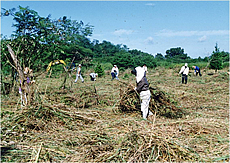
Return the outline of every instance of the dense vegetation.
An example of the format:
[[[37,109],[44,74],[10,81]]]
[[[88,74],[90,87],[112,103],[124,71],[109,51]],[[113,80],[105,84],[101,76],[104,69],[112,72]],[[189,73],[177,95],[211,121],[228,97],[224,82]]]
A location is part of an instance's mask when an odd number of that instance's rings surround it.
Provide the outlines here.
[[[167,50],[165,56],[159,53],[154,56],[136,49],[131,50],[125,45],[119,44],[115,45],[112,43],[104,40],[101,44],[97,39],[92,41],[88,38],[93,34],[93,26],[89,24],[84,24],[83,21],[71,20],[65,16],[52,20],[49,15],[46,17],[39,16],[37,12],[27,7],[23,7],[19,6],[18,11],[14,8],[9,10],[3,9],[1,15],[4,19],[4,16],[12,16],[15,22],[13,26],[16,29],[9,39],[2,34],[1,41],[1,48],[2,54],[1,59],[2,75],[9,75],[10,73],[15,74],[11,64],[12,62],[9,56],[8,48],[6,46],[8,43],[12,47],[19,59],[23,67],[29,67],[35,71],[45,71],[49,63],[50,62],[56,59],[61,59],[70,64],[73,58],[75,63],[81,63],[86,68],[98,66],[98,63],[103,64],[109,63],[118,65],[120,70],[124,70],[128,68],[131,68],[145,64],[150,68],[154,68],[158,66],[167,67],[172,67],[176,64],[188,62],[189,63],[195,63],[202,68],[206,67],[210,62],[210,68],[217,70],[229,65],[229,53],[224,51],[220,52],[217,43],[214,52],[210,57],[191,59],[184,51],[181,47],[172,48]],[[112,67],[106,66],[102,69],[109,69]]]

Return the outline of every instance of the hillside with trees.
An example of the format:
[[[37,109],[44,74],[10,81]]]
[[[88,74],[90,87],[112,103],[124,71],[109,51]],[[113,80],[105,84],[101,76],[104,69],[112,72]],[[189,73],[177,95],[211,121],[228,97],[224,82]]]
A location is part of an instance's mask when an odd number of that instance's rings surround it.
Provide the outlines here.
[[[27,7],[23,7],[19,6],[18,10],[14,9],[2,9],[3,13],[1,13],[1,17],[11,16],[15,22],[13,25],[16,29],[9,39],[2,34],[1,39],[1,50],[2,54],[1,59],[2,75],[14,74],[15,70],[12,66],[12,61],[9,55],[7,45],[9,44],[16,53],[23,67],[28,67],[34,70],[34,72],[45,71],[50,62],[57,59],[63,60],[69,65],[72,61],[75,63],[81,63],[84,67],[88,68],[97,66],[100,63],[109,63],[118,65],[119,69],[124,70],[128,68],[131,68],[145,64],[150,68],[154,68],[158,66],[167,67],[172,67],[176,64],[185,63],[197,63],[202,69],[210,63],[210,68],[217,70],[229,65],[229,52],[219,51],[216,43],[215,52],[209,57],[191,59],[188,54],[184,53],[184,49],[180,47],[171,48],[167,50],[165,55],[159,53],[154,56],[145,52],[135,49],[130,50],[126,45],[118,44],[117,45],[105,40],[101,42],[97,40],[91,41],[89,38],[93,33],[94,26],[89,24],[84,24],[83,21],[72,20],[65,16],[53,20],[49,14],[47,17],[42,17],[35,11]]]

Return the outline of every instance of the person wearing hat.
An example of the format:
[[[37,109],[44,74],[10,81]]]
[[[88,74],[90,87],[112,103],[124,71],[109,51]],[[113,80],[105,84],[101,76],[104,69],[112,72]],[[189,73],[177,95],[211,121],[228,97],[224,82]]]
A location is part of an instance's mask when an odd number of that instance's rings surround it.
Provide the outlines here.
[[[118,81],[119,80],[118,75],[119,74],[119,70],[117,66],[115,64],[113,68],[112,67],[111,73],[112,79],[111,79],[112,81],[115,77]]]
[[[149,88],[149,84],[146,77],[146,72],[144,68],[139,66],[140,67],[136,67],[133,71],[132,69],[131,73],[136,76],[136,86],[135,90],[139,93],[141,101],[141,108],[142,116],[145,120],[149,116],[154,114],[149,110],[149,104],[151,96],[151,94]]]
[[[83,84],[84,82],[84,80],[81,74],[81,65],[80,63],[77,69],[76,77],[75,82],[76,83],[78,79],[79,76],[82,81]]]
[[[90,73],[91,82],[92,81],[96,81],[96,77],[99,75],[96,73]]]
[[[181,67],[181,69],[179,73],[180,74],[182,74],[182,84],[187,84],[188,75],[189,71],[189,68],[187,63],[185,63],[185,65]]]
[[[200,71],[200,68],[197,66],[191,66],[193,67],[195,71],[194,70],[194,74],[197,76],[199,72],[199,76],[203,76],[202,75]]]

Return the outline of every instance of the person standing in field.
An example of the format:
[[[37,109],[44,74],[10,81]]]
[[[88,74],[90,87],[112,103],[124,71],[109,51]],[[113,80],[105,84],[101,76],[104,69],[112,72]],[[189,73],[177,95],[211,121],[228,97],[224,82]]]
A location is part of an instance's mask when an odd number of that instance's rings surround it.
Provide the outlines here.
[[[111,79],[112,81],[115,77],[118,81],[119,80],[118,76],[119,74],[119,70],[117,66],[115,64],[113,68],[112,67],[111,73],[112,79]]]
[[[200,71],[200,68],[197,66],[192,66],[194,69],[195,70],[194,73],[196,76],[199,74],[199,76],[203,76],[202,75]]]
[[[146,77],[146,73],[144,68],[142,67],[136,67],[135,69],[130,72],[136,76],[136,88],[133,88],[139,93],[141,101],[141,105],[142,117],[145,119],[147,119],[148,115],[149,116],[154,114],[149,110],[149,104],[151,96],[151,94],[149,88],[149,84]]]
[[[189,69],[188,65],[186,62],[185,65],[181,67],[181,69],[179,73],[180,74],[182,74],[182,84],[187,84]]]
[[[80,63],[77,69],[76,77],[75,82],[76,83],[79,77],[81,77],[79,78],[83,81],[81,82],[84,83],[84,80],[81,74],[81,65]]]

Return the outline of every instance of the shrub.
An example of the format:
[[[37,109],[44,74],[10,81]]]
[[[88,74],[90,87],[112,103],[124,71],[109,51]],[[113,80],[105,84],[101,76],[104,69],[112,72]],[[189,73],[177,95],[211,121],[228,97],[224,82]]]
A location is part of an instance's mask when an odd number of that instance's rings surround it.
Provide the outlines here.
[[[105,73],[104,74],[104,70],[101,65],[102,64],[97,64],[97,65],[94,71],[96,72],[94,73],[98,73],[98,77],[100,77],[104,75]]]

